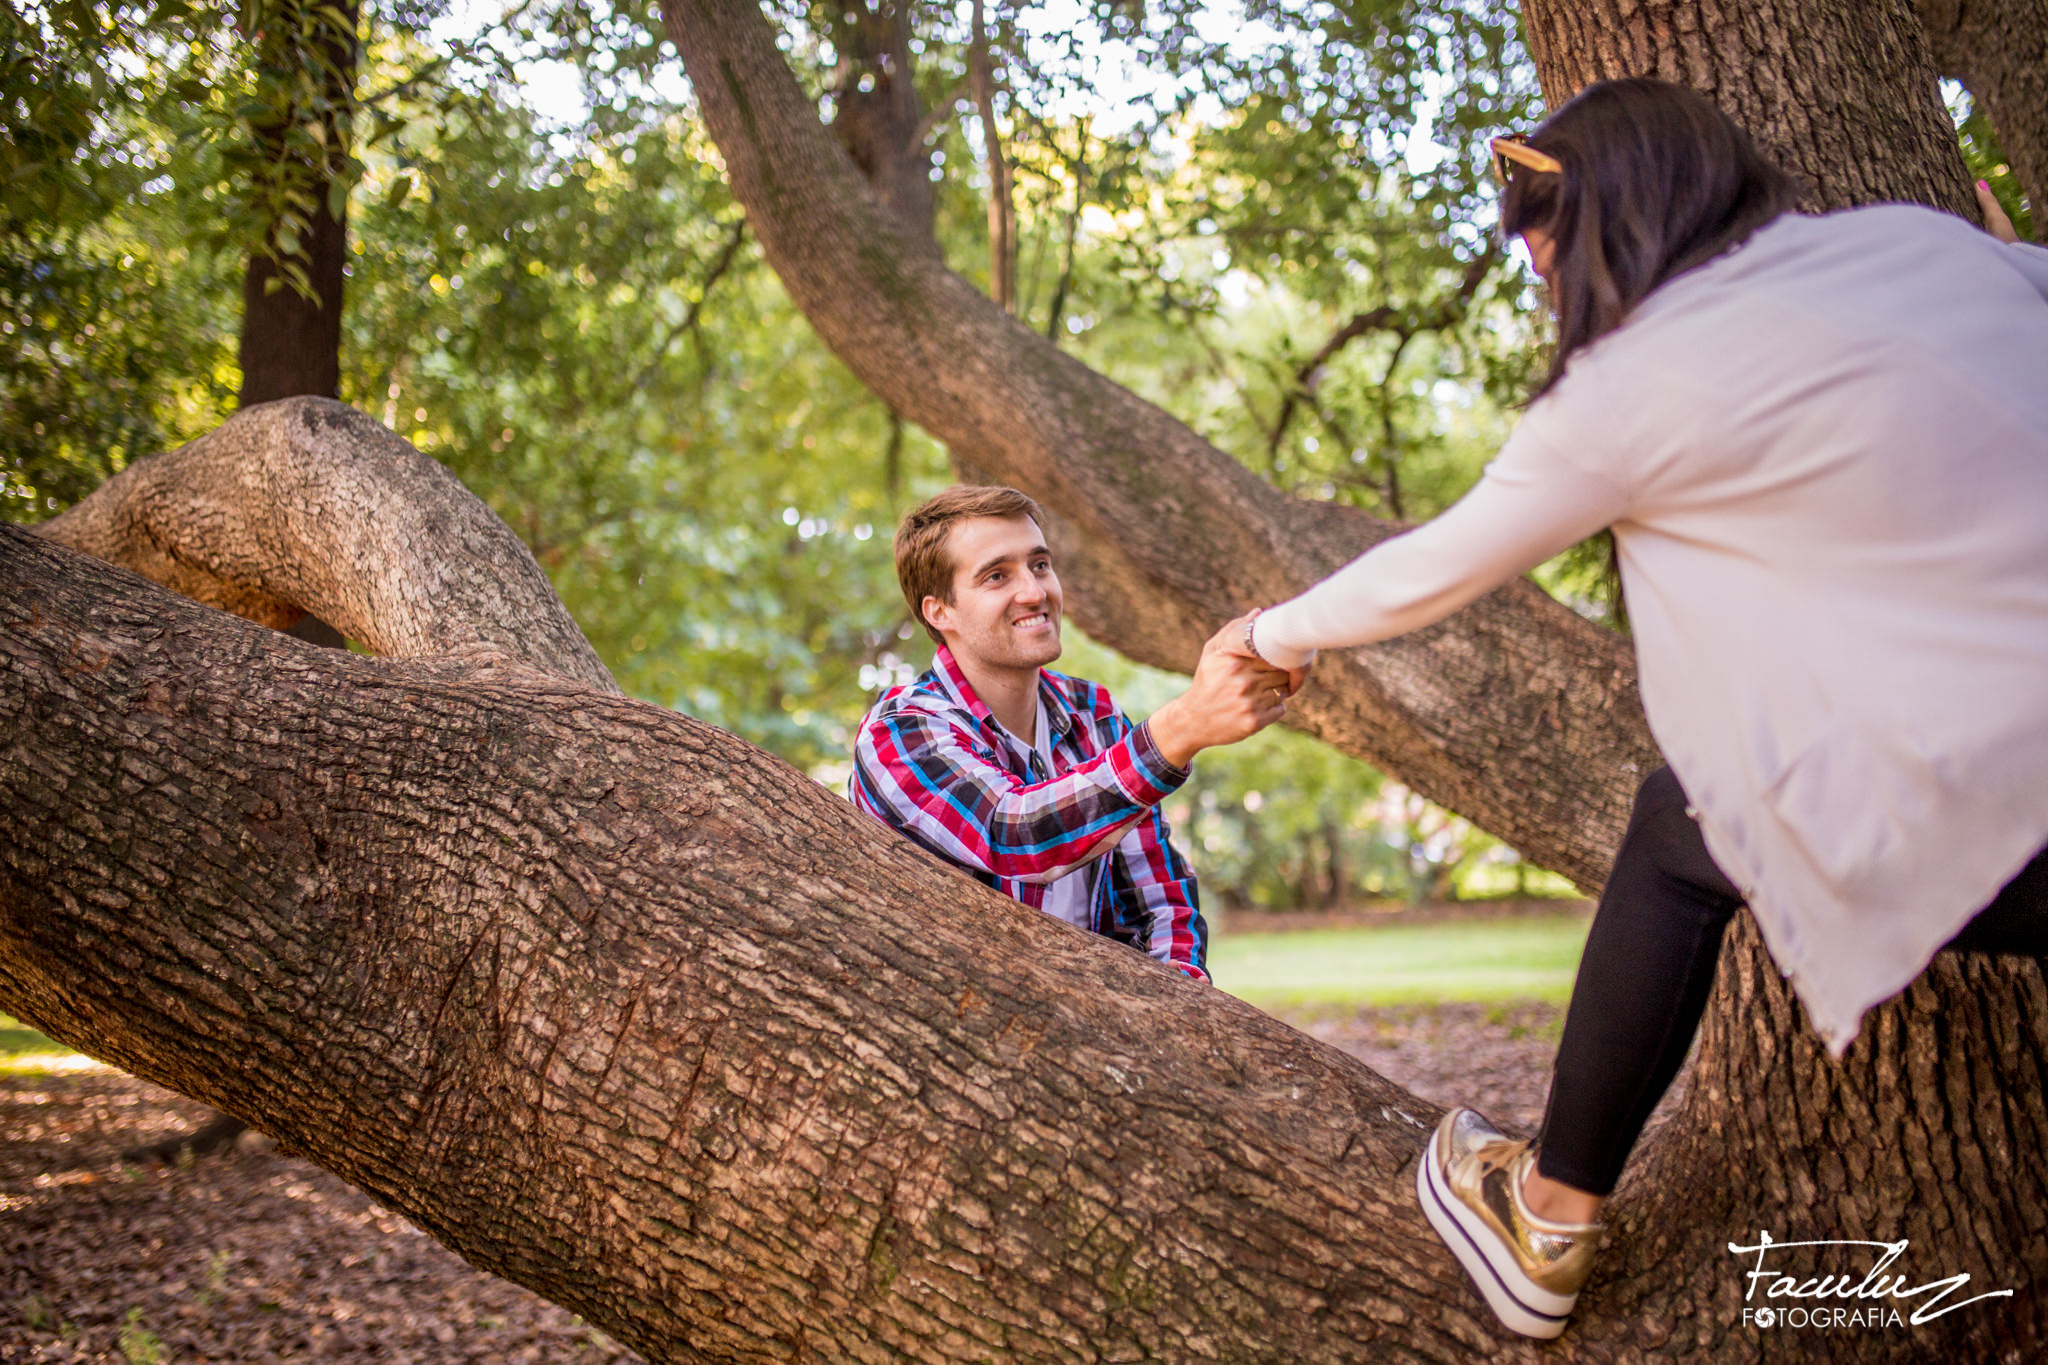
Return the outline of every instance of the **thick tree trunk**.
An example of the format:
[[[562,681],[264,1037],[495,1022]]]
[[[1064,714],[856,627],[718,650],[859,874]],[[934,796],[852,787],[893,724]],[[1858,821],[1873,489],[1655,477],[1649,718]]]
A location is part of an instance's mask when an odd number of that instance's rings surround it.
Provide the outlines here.
[[[1958,80],[1982,103],[2033,213],[2035,239],[2048,244],[2048,0],[1917,0],[1917,9],[1925,29],[1936,70]]]
[[[239,359],[243,377],[238,400],[243,407],[296,395],[338,396],[346,237],[346,206],[340,218],[329,213],[321,185],[322,204],[313,212],[310,235],[301,241],[303,265],[314,291],[310,297],[299,292],[281,273],[276,259],[264,253],[252,254],[245,273]]]
[[[1523,0],[1522,21],[1546,99],[1554,107],[1593,80],[1646,74],[1690,85],[1708,95],[1747,129],[1765,151],[1804,182],[1806,207],[1824,210],[1883,200],[1921,201],[1979,221],[1953,128],[1940,98],[1926,37],[1910,0],[1879,0],[1847,6],[1829,0]]]
[[[675,1],[664,11],[692,78],[701,110],[770,263],[830,347],[894,409],[946,441],[963,473],[1020,485],[1056,514],[1048,533],[1069,566],[1067,606],[1091,633],[1145,662],[1188,670],[1212,629],[1252,605],[1286,598],[1399,528],[1338,506],[1288,499],[1164,412],[1095,373],[1008,315],[899,228],[824,129],[775,48],[773,32],[751,0]],[[1583,885],[1598,886],[1624,823],[1633,786],[1657,762],[1636,697],[1628,646],[1520,582],[1488,596],[1452,624],[1369,649],[1326,657],[1295,709],[1303,728],[1382,767]]]

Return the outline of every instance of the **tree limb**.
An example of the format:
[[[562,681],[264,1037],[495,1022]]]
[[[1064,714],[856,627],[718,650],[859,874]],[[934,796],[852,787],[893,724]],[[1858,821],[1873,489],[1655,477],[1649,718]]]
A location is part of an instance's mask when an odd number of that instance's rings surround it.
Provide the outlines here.
[[[186,595],[278,630],[309,612],[384,657],[501,656],[606,691],[618,689],[532,557],[506,526],[439,465],[373,420],[339,402],[305,396],[242,409],[213,432],[175,451],[138,460],[72,508],[36,529],[49,539],[131,569]]]

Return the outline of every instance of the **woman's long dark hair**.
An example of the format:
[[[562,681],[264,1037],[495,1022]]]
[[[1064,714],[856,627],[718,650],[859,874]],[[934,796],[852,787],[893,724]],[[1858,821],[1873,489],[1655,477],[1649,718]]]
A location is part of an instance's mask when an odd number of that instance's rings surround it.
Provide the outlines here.
[[[1539,396],[1558,383],[1571,356],[1623,323],[1636,304],[1660,284],[1746,240],[1756,229],[1792,208],[1799,197],[1796,182],[1762,155],[1738,125],[1705,97],[1683,86],[1651,78],[1631,78],[1591,84],[1541,124],[1526,142],[1562,163],[1561,174],[1515,168],[1502,202],[1502,229],[1510,235],[1538,228],[1556,243],[1550,285],[1559,325],[1558,345]]]

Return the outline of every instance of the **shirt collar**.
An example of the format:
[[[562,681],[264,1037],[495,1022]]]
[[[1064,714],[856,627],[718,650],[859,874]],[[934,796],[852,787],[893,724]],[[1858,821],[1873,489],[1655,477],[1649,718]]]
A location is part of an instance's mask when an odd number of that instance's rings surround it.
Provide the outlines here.
[[[1008,733],[995,718],[990,709],[977,694],[948,647],[940,644],[934,654],[934,669],[944,689],[969,711],[979,726]],[[1058,676],[1040,668],[1038,694],[1054,735],[1064,738],[1073,727],[1073,704]]]

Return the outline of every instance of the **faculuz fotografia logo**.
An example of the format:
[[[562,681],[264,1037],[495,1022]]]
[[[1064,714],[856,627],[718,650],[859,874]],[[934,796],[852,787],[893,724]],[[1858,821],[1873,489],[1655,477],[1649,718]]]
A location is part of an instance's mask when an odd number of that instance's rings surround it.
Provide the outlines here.
[[[1892,1329],[1914,1327],[1987,1299],[2013,1297],[2013,1289],[1995,1289],[1960,1298],[1955,1297],[1970,1285],[1972,1275],[1963,1271],[1921,1280],[1922,1269],[1907,1264],[1910,1241],[1837,1240],[1778,1242],[1764,1229],[1754,1245],[1728,1244],[1729,1253],[1748,1262],[1742,1324],[1761,1330]]]

